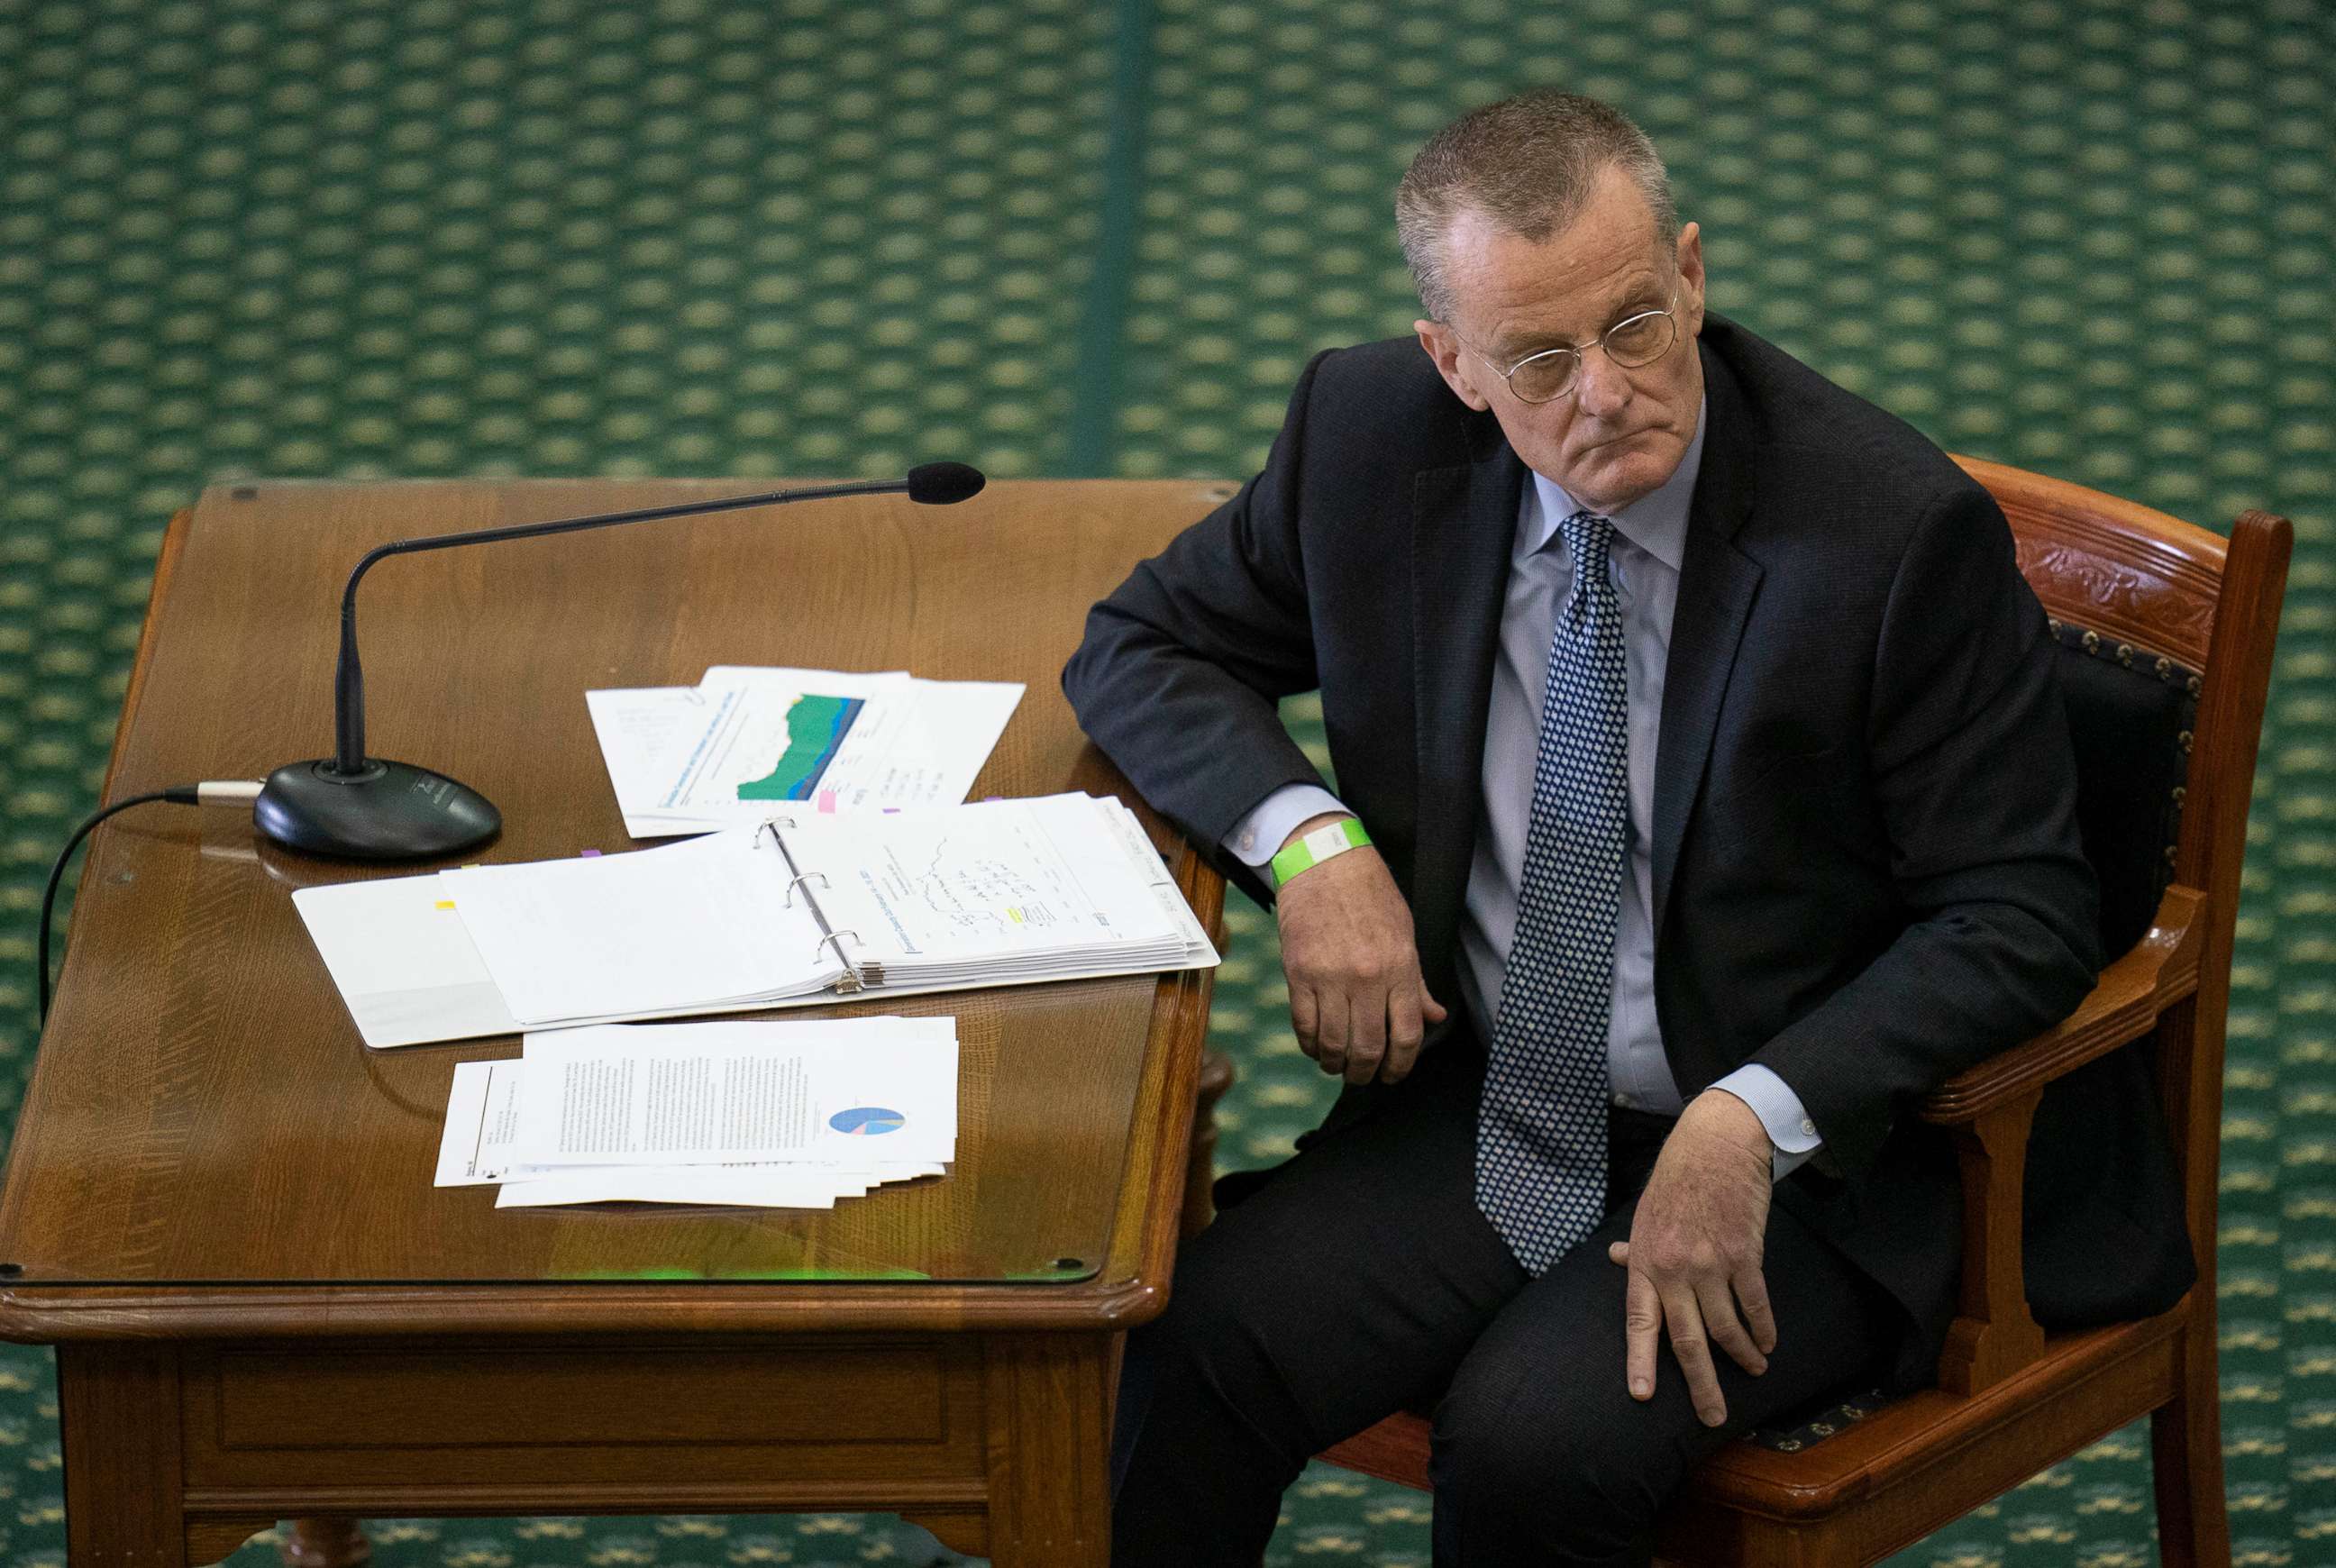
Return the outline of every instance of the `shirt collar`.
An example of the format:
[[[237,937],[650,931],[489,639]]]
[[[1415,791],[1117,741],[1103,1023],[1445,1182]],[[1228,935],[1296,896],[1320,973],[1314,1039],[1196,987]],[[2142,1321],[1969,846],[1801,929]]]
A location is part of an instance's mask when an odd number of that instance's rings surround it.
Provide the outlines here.
[[[1657,490],[1609,515],[1618,533],[1674,571],[1681,570],[1691,502],[1704,449],[1708,399],[1699,404],[1695,433],[1674,473]],[[1538,515],[1528,523],[1527,553],[1537,553],[1557,536],[1559,522],[1584,508],[1567,491],[1538,472],[1533,472],[1533,492],[1538,502]]]

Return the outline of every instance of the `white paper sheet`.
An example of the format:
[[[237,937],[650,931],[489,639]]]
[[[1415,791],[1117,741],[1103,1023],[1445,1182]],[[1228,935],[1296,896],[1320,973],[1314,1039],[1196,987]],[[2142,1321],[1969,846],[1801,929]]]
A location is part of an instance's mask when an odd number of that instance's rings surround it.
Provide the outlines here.
[[[840,1198],[863,1195],[878,1185],[945,1174],[944,1163],[881,1159],[803,1159],[674,1166],[632,1165],[530,1166],[517,1160],[518,1092],[527,1066],[522,1059],[457,1064],[443,1130],[434,1184],[442,1187],[502,1183],[497,1207],[521,1208],[609,1202],[826,1209]]]
[[[1018,959],[1038,961],[1077,947],[1149,941],[1182,936],[1143,880],[1147,872],[1121,851],[1110,817],[1117,803],[1068,794],[977,808],[892,813],[875,820],[842,816],[798,818],[786,835],[798,864],[847,870],[822,887],[821,901],[832,926],[859,931],[862,947],[890,965],[944,966],[968,961],[996,972],[1010,972]],[[1141,861],[1158,862],[1146,845]]]
[[[469,867],[438,874],[511,1014],[530,1026],[637,1015],[690,1002],[706,1010],[759,997],[813,989],[840,970],[832,952],[821,952],[819,926],[802,900],[788,902],[785,867],[766,836],[757,852],[754,829],[741,829],[666,848],[603,857]]]
[[[517,1125],[517,1095],[523,1065],[518,1058],[457,1063],[439,1154],[434,1184],[438,1186],[492,1184],[501,1181],[514,1160],[513,1138]]]
[[[514,1141],[528,1165],[706,1164],[790,1158],[939,1163],[955,1157],[958,1049],[953,1019],[879,1018],[603,1027],[528,1035]]]
[[[585,695],[588,709],[629,833],[635,837],[667,835],[693,830],[659,823],[645,833],[635,826],[635,817],[662,797],[674,783],[679,757],[686,755],[694,735],[703,730],[712,716],[706,694],[693,687],[588,690]]]
[[[929,682],[900,672],[860,674],[787,668],[716,666],[706,671],[698,687],[592,691],[585,694],[628,833],[638,838],[698,833],[758,819],[775,803],[817,813],[962,802],[1024,692],[1020,683]],[[800,723],[804,700],[818,704],[826,729]]]
[[[379,1047],[514,1032],[520,1027],[467,928],[434,874],[297,889],[291,897],[367,1046]]]
[[[582,1167],[523,1181],[505,1182],[498,1199],[499,1209],[611,1202],[826,1209],[840,1198],[863,1195],[880,1184],[945,1174],[943,1165],[888,1163],[875,1170],[852,1171],[819,1163],[774,1162],[711,1166],[667,1167]]]
[[[1212,960],[1216,956],[1213,946],[1183,896],[1168,864],[1153,844],[1134,812],[1114,799],[1111,803],[1118,808],[1107,813],[1110,829],[1120,844],[1129,865],[1139,869],[1137,874],[1151,891],[1164,918],[1183,940],[1188,962]]]

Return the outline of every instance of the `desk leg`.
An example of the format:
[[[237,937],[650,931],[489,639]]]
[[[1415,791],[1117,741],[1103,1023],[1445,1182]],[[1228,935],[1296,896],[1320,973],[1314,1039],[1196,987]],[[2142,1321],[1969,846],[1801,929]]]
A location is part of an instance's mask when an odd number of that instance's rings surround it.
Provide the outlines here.
[[[131,1343],[61,1344],[56,1349],[69,1568],[185,1568],[188,1562],[180,1443],[181,1420],[178,1353],[173,1346]]]
[[[347,1518],[303,1518],[288,1521],[278,1553],[287,1568],[363,1568],[372,1556],[371,1545],[359,1521]]]
[[[994,1568],[1106,1568],[1109,1548],[1110,1334],[1065,1333],[994,1338],[988,1349],[986,1368],[990,1554]]]

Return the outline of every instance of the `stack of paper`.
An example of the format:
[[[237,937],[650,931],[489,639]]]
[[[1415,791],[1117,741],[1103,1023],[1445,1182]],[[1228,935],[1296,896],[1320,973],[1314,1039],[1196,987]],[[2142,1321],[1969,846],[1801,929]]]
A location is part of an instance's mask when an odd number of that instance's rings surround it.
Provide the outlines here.
[[[940,1175],[956,1153],[958,1047],[954,1019],[889,1018],[598,1027],[525,1036],[521,1059],[458,1064],[439,1156],[436,1185],[501,1184],[499,1208],[619,1201],[822,1209],[884,1183]]]
[[[717,667],[709,668],[697,687],[588,691],[587,700],[628,833],[637,839],[693,833],[760,821],[776,804],[793,803],[811,813],[962,803],[1026,688],[1019,683],[945,682],[915,678],[904,672],[855,674],[790,668]]]

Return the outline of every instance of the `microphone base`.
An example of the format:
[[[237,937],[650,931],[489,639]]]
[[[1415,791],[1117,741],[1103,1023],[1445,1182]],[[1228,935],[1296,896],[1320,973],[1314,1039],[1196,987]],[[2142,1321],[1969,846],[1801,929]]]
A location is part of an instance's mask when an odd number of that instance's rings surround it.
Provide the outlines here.
[[[448,855],[485,843],[498,834],[502,822],[497,807],[475,792],[445,775],[410,765],[368,758],[363,773],[346,776],[335,771],[332,758],[291,764],[273,771],[254,804],[254,823],[264,837],[304,855],[371,861],[418,860]]]

